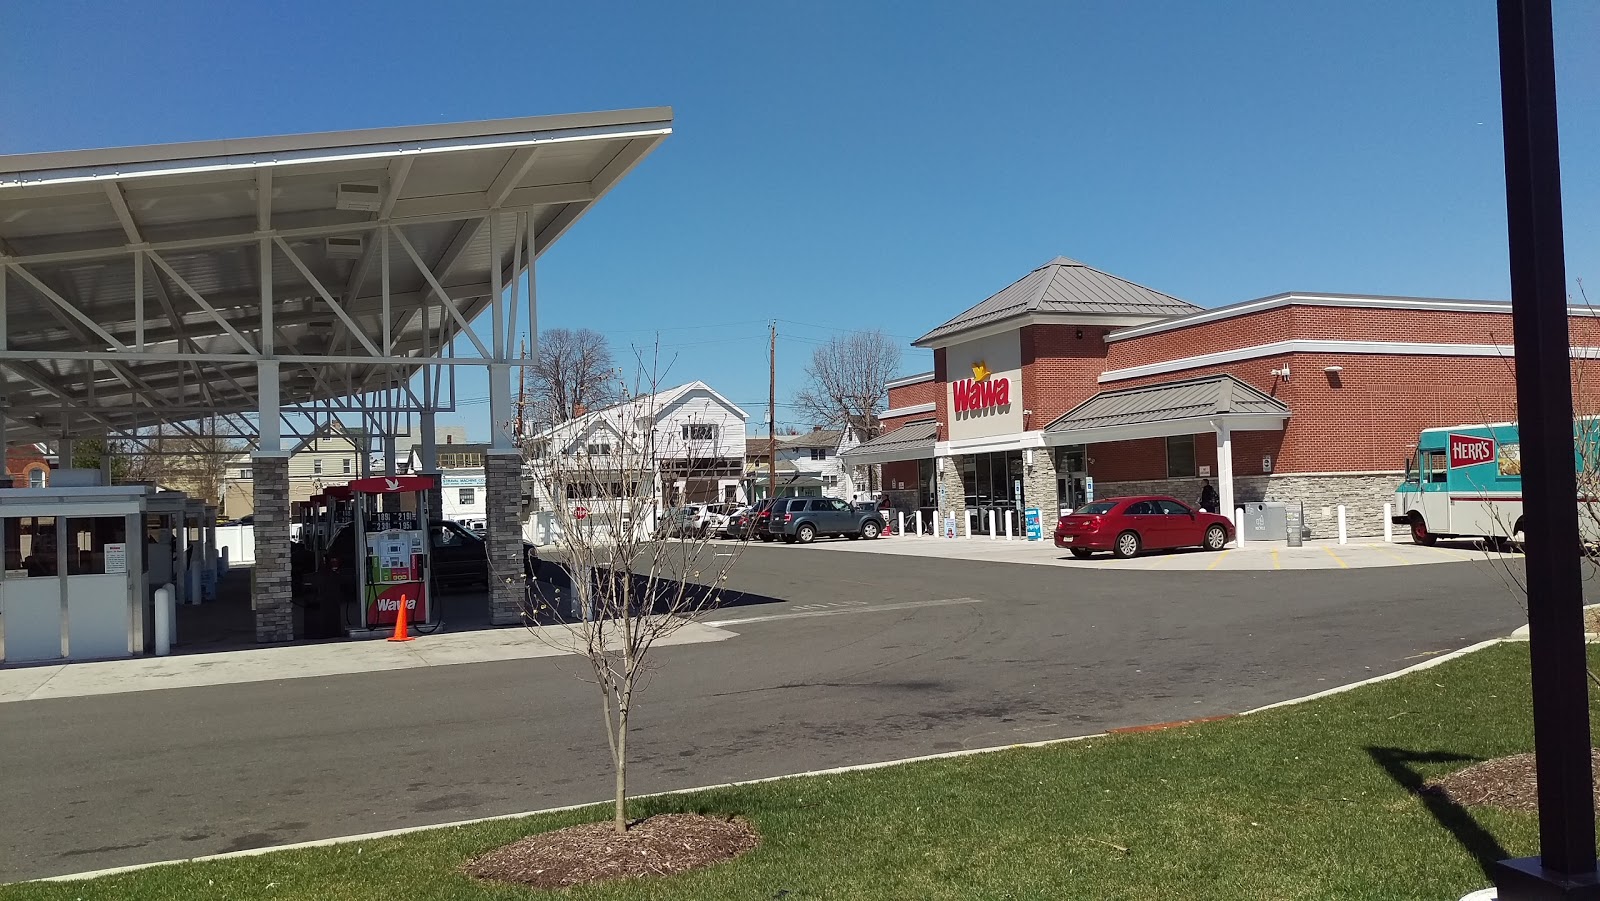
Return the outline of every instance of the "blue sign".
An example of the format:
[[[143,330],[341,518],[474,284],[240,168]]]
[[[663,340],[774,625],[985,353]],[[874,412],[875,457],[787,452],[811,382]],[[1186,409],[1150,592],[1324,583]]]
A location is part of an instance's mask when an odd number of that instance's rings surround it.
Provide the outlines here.
[[[1040,508],[1029,506],[1025,511],[1027,539],[1031,541],[1042,540],[1042,526]]]

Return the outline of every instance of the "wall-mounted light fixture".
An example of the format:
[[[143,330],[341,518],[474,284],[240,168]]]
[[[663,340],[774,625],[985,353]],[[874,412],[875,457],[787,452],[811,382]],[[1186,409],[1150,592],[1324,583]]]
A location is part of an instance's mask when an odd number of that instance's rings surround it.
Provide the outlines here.
[[[1276,369],[1270,370],[1270,375],[1280,378],[1287,384],[1290,380],[1290,370],[1288,366],[1286,366],[1281,369]]]
[[[1083,339],[1083,329],[1079,327],[1076,331],[1076,339]]]
[[[1337,388],[1342,387],[1342,375],[1343,367],[1338,365],[1324,366],[1324,372],[1328,380],[1330,387]]]
[[[1324,367],[1323,371],[1327,373],[1338,373],[1343,371],[1343,367],[1336,365]]]

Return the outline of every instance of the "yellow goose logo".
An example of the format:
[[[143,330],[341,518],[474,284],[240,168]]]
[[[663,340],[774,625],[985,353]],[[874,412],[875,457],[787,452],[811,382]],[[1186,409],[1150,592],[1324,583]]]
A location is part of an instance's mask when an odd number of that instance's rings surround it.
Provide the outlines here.
[[[980,360],[972,365],[973,380],[977,382],[983,382],[987,380],[990,374],[985,361]]]

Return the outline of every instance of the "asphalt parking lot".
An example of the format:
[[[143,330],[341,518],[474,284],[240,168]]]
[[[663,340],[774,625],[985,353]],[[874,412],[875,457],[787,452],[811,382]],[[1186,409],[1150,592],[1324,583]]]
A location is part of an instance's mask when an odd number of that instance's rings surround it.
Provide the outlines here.
[[[1521,625],[1522,608],[1489,562],[1328,571],[1124,571],[862,553],[754,544],[719,552],[739,554],[729,585],[747,601],[708,617],[726,640],[658,649],[658,669],[636,709],[631,785],[640,793],[940,752],[1091,733],[1117,727],[1236,712],[1393,670]],[[0,880],[11,880],[591,801],[606,797],[609,781],[601,723],[578,657],[542,657],[0,704],[0,744],[10,852],[0,858]]]

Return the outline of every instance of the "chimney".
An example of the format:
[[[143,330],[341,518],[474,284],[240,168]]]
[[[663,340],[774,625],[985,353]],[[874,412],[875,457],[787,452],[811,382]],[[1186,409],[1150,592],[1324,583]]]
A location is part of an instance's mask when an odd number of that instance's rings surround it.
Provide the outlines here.
[[[586,415],[587,411],[587,405],[580,403],[578,403],[573,405],[573,418],[577,418]]]
[[[818,425],[813,425],[813,432],[819,432],[822,430],[822,426]]]

